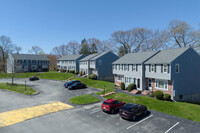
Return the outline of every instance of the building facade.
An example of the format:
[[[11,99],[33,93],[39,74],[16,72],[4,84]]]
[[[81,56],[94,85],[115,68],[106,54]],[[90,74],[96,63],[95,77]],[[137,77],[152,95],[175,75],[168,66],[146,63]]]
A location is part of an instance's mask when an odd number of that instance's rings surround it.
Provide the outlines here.
[[[80,55],[67,55],[63,56],[59,59],[58,60],[58,64],[57,62],[58,69],[73,70],[77,72],[79,71],[79,60],[80,60],[86,56],[82,54]]]
[[[199,67],[200,65],[200,57],[198,53],[191,47],[187,47],[185,48],[181,48],[171,49],[159,51],[154,54],[148,58],[141,64],[137,67],[129,63],[127,64],[124,62],[120,64],[118,60],[117,61],[113,63],[113,68],[114,66],[113,72],[115,75],[115,83],[119,85],[122,81],[126,84],[126,88],[130,83],[135,83],[138,90],[147,90],[154,91],[158,90],[162,91],[171,95],[173,100],[185,101],[190,102],[196,102],[200,103],[200,90],[199,83],[200,77],[199,79],[200,71]],[[141,53],[136,53],[137,58],[141,58],[141,54],[145,55],[145,52]],[[128,54],[123,57],[119,59],[120,60],[127,56],[131,56]],[[135,62],[133,56],[131,62]],[[143,79],[143,81],[140,80],[140,84],[138,81],[138,79]],[[129,72],[131,68],[133,71]]]
[[[110,52],[104,52],[100,54],[99,54],[94,57],[90,59],[90,66],[89,71],[91,74],[95,74],[97,75],[97,79],[99,80],[112,81],[112,82],[114,81],[113,77],[112,68],[112,63],[118,59],[120,58],[115,54],[109,51]]]
[[[50,62],[48,58],[44,55],[40,55],[24,54],[11,54],[8,56],[7,63],[7,73],[11,73],[28,72],[36,72],[49,71],[49,66]]]

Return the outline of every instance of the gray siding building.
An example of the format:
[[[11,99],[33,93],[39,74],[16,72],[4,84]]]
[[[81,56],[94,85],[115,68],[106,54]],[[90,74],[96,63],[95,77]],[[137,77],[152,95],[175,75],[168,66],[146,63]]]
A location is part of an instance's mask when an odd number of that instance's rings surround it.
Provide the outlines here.
[[[24,54],[11,54],[8,56],[7,63],[7,73],[11,73],[28,72],[34,72],[49,71],[49,66],[50,62],[48,58],[46,58],[48,57],[44,55],[40,55]]]
[[[90,70],[91,74],[95,74],[97,75],[97,79],[99,80],[112,81],[112,83],[114,79],[113,78],[112,67],[112,63],[118,59],[120,58],[115,54],[111,52],[102,52],[104,53],[99,54],[94,57],[90,59],[90,65],[89,72]]]
[[[175,49],[163,50],[149,60],[145,63],[146,67],[146,82],[147,88],[154,91],[156,90],[160,90],[171,95],[174,100],[184,101],[191,102],[199,102],[200,104],[200,88],[199,84],[200,78],[200,68],[199,70],[200,62],[200,57],[198,53],[191,47],[186,47],[188,48],[179,48]]]
[[[58,62],[57,64],[59,69],[71,70],[75,70],[77,73],[79,70],[79,60],[80,60],[86,56],[82,54],[79,55],[68,55],[62,56],[59,60],[58,58]]]
[[[80,71],[85,72],[86,75],[92,74],[92,69],[90,69],[90,60],[94,57],[100,54],[98,53],[94,54],[91,54],[87,56],[79,61],[79,72],[82,72]]]

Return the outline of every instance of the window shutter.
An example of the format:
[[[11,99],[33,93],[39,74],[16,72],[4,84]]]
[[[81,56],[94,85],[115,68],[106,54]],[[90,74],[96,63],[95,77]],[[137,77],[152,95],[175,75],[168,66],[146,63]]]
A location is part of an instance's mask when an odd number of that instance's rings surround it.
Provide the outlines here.
[[[156,73],[156,65],[157,67],[156,63],[154,67],[155,67],[154,69],[155,74]]]
[[[149,64],[149,72],[151,72],[151,64]]]
[[[168,70],[168,74],[170,69],[169,65],[168,63],[168,69],[167,67]]]
[[[161,64],[161,73],[163,73],[163,64]]]
[[[124,66],[122,63],[122,69],[123,71],[123,66]]]
[[[138,71],[138,65],[136,63],[136,71]]]
[[[129,70],[129,63],[128,65],[128,72]]]

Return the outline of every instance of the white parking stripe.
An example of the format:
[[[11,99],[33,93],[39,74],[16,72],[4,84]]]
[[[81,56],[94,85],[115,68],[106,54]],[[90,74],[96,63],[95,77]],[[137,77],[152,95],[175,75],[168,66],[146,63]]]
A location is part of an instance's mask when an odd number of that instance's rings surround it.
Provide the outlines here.
[[[88,113],[90,114],[93,114],[102,110],[97,110],[92,112]]]
[[[101,108],[95,108],[93,109],[92,110],[92,111],[101,110]]]
[[[177,123],[167,130],[165,133],[167,133],[171,130],[180,123],[178,121]]]
[[[154,115],[150,115],[150,116],[136,123],[132,125],[127,128],[128,129],[132,128],[132,127],[137,125],[142,122],[152,117]]]

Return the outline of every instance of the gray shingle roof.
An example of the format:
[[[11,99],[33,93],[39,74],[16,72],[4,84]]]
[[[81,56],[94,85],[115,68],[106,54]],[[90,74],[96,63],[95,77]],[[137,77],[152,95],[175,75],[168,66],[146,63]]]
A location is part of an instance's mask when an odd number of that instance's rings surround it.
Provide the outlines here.
[[[115,64],[141,64],[151,57],[159,51],[155,51],[153,52],[146,52],[132,53],[127,54],[122,57],[114,62],[112,63]]]
[[[49,60],[47,56],[43,55],[39,55],[29,54],[12,54],[12,56],[14,59],[21,60]]]
[[[108,52],[104,52],[90,59],[91,60],[95,60],[106,54],[110,52],[111,51],[106,51]]]
[[[91,54],[87,56],[86,57],[81,59],[80,61],[85,61],[89,60],[94,57],[100,54],[98,53],[94,54]]]
[[[144,63],[147,64],[163,64],[167,63],[166,64],[170,63],[179,56],[186,51],[186,50],[190,48],[191,47],[186,47],[184,48],[179,48],[171,49],[163,50],[153,57],[146,62]]]
[[[84,55],[82,54],[78,55],[67,55],[63,56],[57,60],[76,60],[81,57],[84,57]]]

